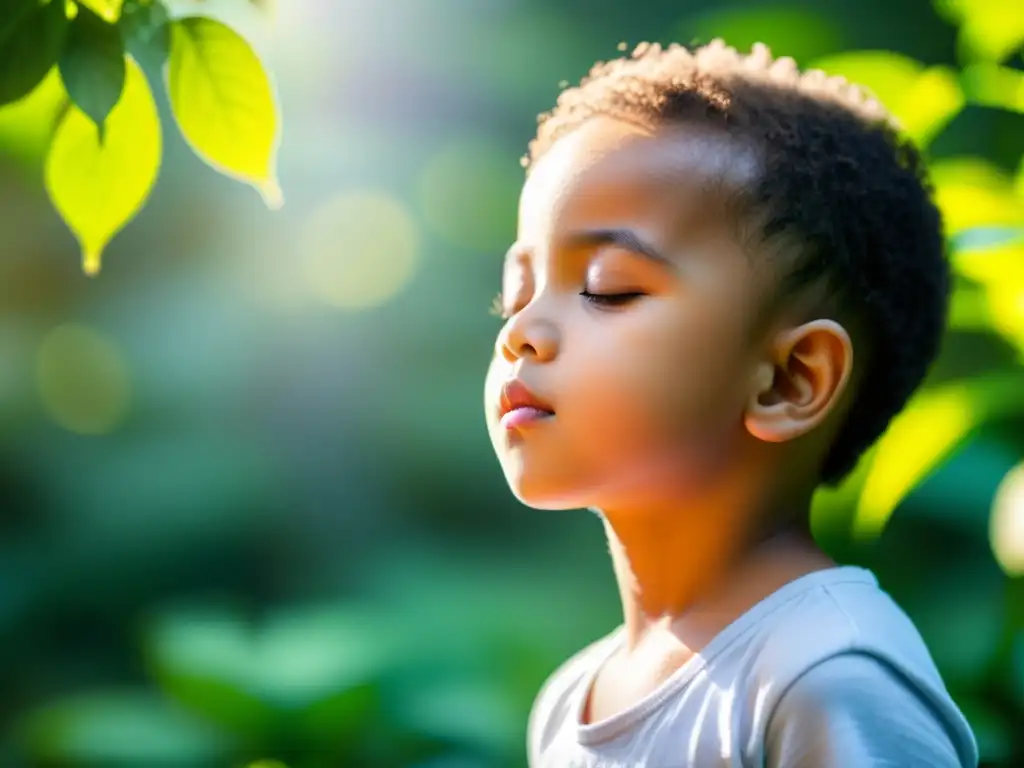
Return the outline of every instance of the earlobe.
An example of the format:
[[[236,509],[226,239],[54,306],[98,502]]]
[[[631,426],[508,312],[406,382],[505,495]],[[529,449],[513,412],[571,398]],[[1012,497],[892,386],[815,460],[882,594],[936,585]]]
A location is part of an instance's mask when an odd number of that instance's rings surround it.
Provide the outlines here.
[[[833,320],[816,320],[778,334],[772,346],[770,356],[755,372],[753,389],[745,415],[745,426],[752,436],[767,442],[783,442],[806,434],[824,421],[835,408],[844,393],[852,371],[853,361],[852,342],[844,327]]]

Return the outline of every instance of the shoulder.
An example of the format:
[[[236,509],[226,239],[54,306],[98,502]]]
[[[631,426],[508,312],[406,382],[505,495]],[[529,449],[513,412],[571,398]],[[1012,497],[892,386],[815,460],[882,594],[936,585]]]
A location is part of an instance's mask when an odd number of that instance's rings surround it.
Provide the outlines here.
[[[558,666],[545,680],[532,705],[527,724],[527,746],[531,761],[551,743],[563,729],[574,726],[576,713],[574,708],[581,692],[580,688],[588,682],[591,674],[613,648],[621,631],[621,627],[587,645]]]
[[[944,690],[925,689],[884,660],[865,652],[850,651],[821,661],[798,676],[782,694],[769,717],[765,738],[766,764],[772,768],[787,768],[892,765],[938,768],[973,768],[978,762],[977,749],[968,726]]]
[[[800,768],[886,764],[884,757],[898,756],[900,766],[977,766],[977,749],[969,727],[948,693],[921,636],[908,616],[882,588],[869,571],[849,567],[820,575],[810,586],[778,608],[756,638],[748,685],[756,686],[761,704],[750,711],[751,733],[771,768]],[[920,760],[912,755],[923,749],[930,749]],[[864,755],[859,761],[843,755]]]
[[[757,670],[772,681],[777,696],[794,680],[819,663],[845,653],[865,653],[883,660],[923,687],[942,686],[941,678],[922,638],[909,617],[879,585],[873,574],[863,569],[847,567],[835,572],[821,574],[819,579],[777,611],[769,628],[759,639]]]

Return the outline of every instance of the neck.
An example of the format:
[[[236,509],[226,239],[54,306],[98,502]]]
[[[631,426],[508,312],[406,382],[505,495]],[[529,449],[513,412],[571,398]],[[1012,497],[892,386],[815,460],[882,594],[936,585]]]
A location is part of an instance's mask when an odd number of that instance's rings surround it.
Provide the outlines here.
[[[795,577],[833,564],[817,548],[805,527],[791,521],[808,519],[810,493],[767,509],[734,498],[703,504],[666,504],[658,508],[601,510],[623,606],[624,626],[628,645],[633,648],[658,624],[672,625],[700,605],[699,614],[723,625],[703,628],[714,634],[752,605]],[[754,526],[753,521],[770,521]]]

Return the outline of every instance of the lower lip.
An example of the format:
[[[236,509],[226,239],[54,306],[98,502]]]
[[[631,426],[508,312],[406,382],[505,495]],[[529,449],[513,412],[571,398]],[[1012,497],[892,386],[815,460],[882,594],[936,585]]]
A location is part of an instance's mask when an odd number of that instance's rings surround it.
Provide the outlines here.
[[[512,429],[530,425],[547,419],[553,416],[553,413],[530,407],[521,407],[509,411],[502,416],[500,422],[502,427],[506,429]]]

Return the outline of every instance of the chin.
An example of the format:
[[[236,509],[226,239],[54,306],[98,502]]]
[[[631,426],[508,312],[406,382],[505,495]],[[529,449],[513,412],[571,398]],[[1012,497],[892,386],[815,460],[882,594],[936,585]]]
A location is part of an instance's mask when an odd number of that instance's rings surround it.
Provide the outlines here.
[[[560,499],[554,499],[546,497],[534,497],[526,496],[513,490],[515,497],[524,505],[537,510],[563,510],[580,508],[580,505],[567,503]]]
[[[534,509],[543,510],[555,510],[576,509],[586,506],[585,502],[580,501],[572,490],[565,487],[564,483],[556,483],[553,478],[541,478],[511,471],[511,468],[506,467],[506,478],[510,490],[519,502]]]

